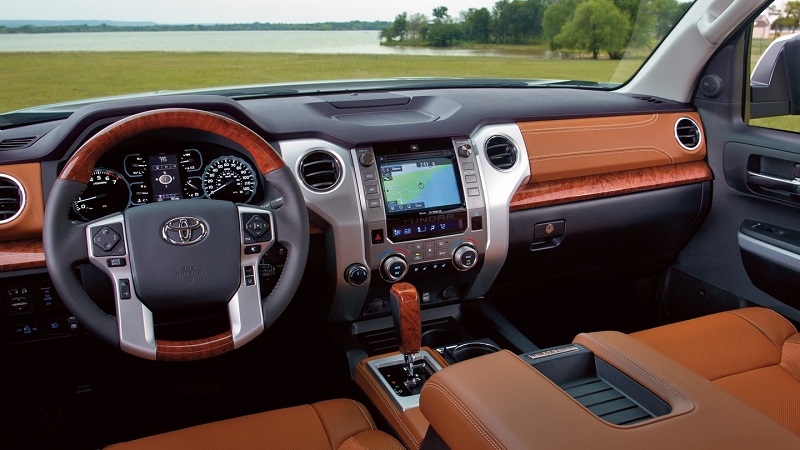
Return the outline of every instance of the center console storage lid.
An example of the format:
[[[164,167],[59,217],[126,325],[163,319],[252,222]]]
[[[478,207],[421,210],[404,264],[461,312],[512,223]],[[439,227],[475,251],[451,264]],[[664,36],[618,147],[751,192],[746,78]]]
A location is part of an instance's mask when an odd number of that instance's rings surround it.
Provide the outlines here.
[[[435,430],[451,448],[491,449],[554,448],[658,448],[671,449],[684,447],[745,448],[799,448],[800,438],[715,386],[704,378],[629,336],[614,331],[579,335],[574,341],[592,351],[595,355],[640,384],[669,405],[671,413],[629,426],[613,425],[597,417],[537,370],[511,352],[503,351],[473,359],[448,367],[432,376],[422,389],[420,408]]]

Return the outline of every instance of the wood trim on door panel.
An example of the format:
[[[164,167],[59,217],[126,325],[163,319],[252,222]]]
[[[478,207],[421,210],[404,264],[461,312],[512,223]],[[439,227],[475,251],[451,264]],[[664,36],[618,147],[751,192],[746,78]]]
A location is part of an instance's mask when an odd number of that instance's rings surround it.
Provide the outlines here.
[[[705,140],[699,115],[693,112],[673,113],[526,122],[518,123],[528,152],[531,173],[530,182],[540,182],[672,164],[703,160],[706,154]],[[700,126],[702,138],[699,146],[693,150],[687,150],[679,144],[675,135],[675,124],[682,117],[690,118]]]
[[[0,174],[5,174],[11,176],[19,181],[25,191],[26,203],[24,208],[19,216],[10,222],[0,225],[0,241],[40,237],[41,233],[44,213],[44,202],[40,163],[35,163],[7,165],[0,166]]]
[[[708,165],[703,161],[685,163],[618,172],[607,174],[587,176],[528,184],[520,187],[512,198],[510,207],[511,211],[612,196],[713,180],[713,175]]]

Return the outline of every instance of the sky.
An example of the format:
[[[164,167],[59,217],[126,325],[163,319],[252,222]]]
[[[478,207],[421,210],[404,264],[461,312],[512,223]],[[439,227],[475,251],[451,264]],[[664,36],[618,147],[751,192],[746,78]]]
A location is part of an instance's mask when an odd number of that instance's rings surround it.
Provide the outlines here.
[[[4,2],[0,16],[1,20],[98,20],[121,21],[145,21],[163,24],[228,23],[250,23],[255,22],[288,23],[336,22],[356,20],[369,21],[378,20],[391,21],[398,14],[406,10],[409,14],[420,12],[430,16],[433,8],[439,6],[447,6],[449,14],[454,17],[471,7],[491,9],[496,0],[406,0],[398,2],[382,0],[352,0],[346,1],[324,0],[117,0],[11,0]]]

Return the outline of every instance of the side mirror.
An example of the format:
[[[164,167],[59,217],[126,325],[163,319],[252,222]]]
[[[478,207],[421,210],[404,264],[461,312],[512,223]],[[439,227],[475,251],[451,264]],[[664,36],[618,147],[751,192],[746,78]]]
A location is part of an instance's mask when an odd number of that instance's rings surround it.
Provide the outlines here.
[[[750,118],[756,118],[780,116],[794,114],[800,114],[800,34],[778,38],[772,42],[757,63],[750,79],[751,95]]]

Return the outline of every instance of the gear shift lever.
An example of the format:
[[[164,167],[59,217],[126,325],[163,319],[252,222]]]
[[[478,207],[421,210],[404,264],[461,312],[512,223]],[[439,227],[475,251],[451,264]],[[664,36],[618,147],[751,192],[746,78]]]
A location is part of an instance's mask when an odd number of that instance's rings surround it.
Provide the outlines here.
[[[404,369],[408,378],[407,384],[417,385],[420,381],[419,376],[415,374],[414,357],[420,351],[421,343],[421,329],[419,295],[416,289],[412,284],[400,282],[393,285],[390,291],[390,301],[396,335],[399,342],[399,349],[404,357]]]

